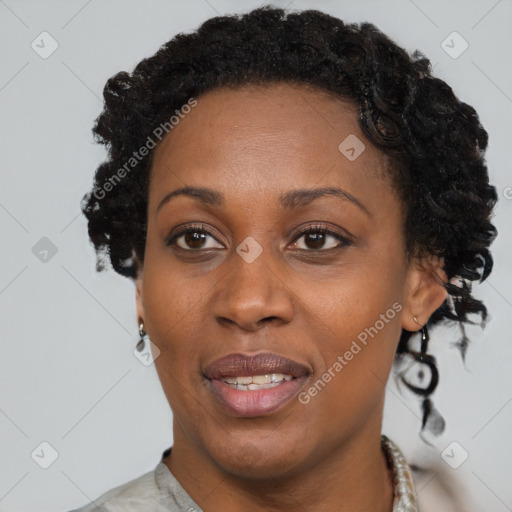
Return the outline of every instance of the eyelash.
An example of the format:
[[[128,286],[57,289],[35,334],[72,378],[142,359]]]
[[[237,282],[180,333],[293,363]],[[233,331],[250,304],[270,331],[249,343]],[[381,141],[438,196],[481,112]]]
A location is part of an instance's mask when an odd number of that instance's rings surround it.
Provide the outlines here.
[[[339,245],[333,248],[329,249],[321,249],[317,251],[313,250],[305,251],[310,252],[327,252],[331,250],[341,249],[341,248],[349,246],[353,243],[347,236],[344,236],[337,232],[328,228],[326,225],[320,224],[315,225],[311,225],[305,228],[300,230],[295,236],[292,243],[294,243],[302,237],[303,235],[311,233],[319,234],[325,234],[330,235],[337,239],[340,243]]]
[[[294,238],[291,243],[296,243],[301,237],[310,233],[331,235],[341,243],[335,247],[328,249],[308,249],[296,249],[305,252],[328,252],[341,249],[349,246],[353,244],[352,240],[346,236],[344,236],[337,232],[330,229],[325,225],[321,224],[312,225],[300,230],[296,233]],[[196,225],[189,225],[179,231],[171,236],[166,241],[166,245],[169,246],[176,245],[175,243],[178,238],[189,233],[204,233],[212,237],[219,243],[214,233],[203,224]],[[178,246],[177,248],[187,252],[199,252],[205,249],[184,249]]]

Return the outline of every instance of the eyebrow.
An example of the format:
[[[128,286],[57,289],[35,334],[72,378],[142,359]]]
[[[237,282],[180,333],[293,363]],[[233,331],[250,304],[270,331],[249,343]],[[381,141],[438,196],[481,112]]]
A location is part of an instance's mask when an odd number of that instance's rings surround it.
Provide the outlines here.
[[[336,187],[324,187],[320,188],[292,190],[281,194],[278,198],[279,202],[283,208],[290,209],[294,209],[306,206],[319,197],[333,196],[342,200],[351,202],[364,212],[371,217],[370,213],[364,205],[355,197],[343,189]],[[157,212],[166,204],[176,197],[181,196],[186,196],[208,205],[220,206],[224,204],[224,195],[217,191],[202,187],[183,187],[167,194],[160,202],[157,208]]]

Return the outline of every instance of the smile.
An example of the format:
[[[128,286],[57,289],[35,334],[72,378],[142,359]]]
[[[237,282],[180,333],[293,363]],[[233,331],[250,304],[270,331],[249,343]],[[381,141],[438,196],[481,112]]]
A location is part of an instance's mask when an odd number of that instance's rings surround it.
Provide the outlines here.
[[[272,388],[277,386],[284,381],[288,381],[294,378],[290,375],[273,373],[275,374],[266,375],[244,376],[233,378],[226,378],[221,380],[234,389],[245,391],[249,391]]]
[[[310,370],[307,366],[287,358],[273,354],[267,353],[250,356],[242,354],[232,354],[224,357],[207,366],[204,372],[204,377],[209,381],[209,388],[215,401],[230,415],[241,417],[252,417],[265,416],[275,412],[289,402],[296,396],[307,380]]]

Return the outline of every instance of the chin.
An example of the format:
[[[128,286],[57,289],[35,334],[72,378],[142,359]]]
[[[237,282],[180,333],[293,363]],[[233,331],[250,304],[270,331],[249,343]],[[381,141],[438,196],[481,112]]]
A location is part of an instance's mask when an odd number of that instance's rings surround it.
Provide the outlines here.
[[[260,480],[290,476],[305,462],[306,454],[302,457],[297,444],[289,445],[276,439],[271,442],[265,442],[247,436],[239,442],[232,440],[228,446],[217,445],[210,453],[216,464],[221,467],[223,471],[238,478]]]

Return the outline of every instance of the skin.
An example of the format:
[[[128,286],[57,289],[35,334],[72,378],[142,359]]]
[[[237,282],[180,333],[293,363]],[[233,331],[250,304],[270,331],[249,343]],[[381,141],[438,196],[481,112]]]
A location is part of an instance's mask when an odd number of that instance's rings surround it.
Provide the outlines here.
[[[385,389],[402,327],[415,332],[427,319],[446,299],[441,262],[430,258],[406,260],[403,207],[387,175],[385,156],[366,139],[358,125],[356,107],[324,92],[286,84],[231,89],[220,88],[200,96],[196,107],[172,130],[155,151],[149,186],[148,227],[144,264],[137,278],[137,313],[151,339],[161,352],[154,364],[173,412],[174,442],[172,452],[164,463],[203,510],[243,511],[392,511],[393,487],[380,444]],[[403,307],[306,406],[296,397],[274,412],[261,417],[241,418],[228,414],[214,397],[201,374],[206,365],[227,354],[272,352],[305,364],[311,372],[301,391],[309,389],[366,328],[370,327],[397,302]],[[280,194],[299,188],[342,187],[362,205],[329,194],[296,208],[285,208],[278,203]],[[178,243],[185,249],[166,245],[169,234],[185,223],[202,223],[215,235],[188,246],[183,235]],[[210,205],[182,194],[157,207],[168,193],[185,186],[210,188],[224,195],[223,205]],[[346,246],[330,235],[318,246],[307,236],[296,236],[298,229],[320,223],[352,241]],[[337,147],[349,134],[355,134],[367,147],[355,161],[349,161]],[[251,264],[241,258],[235,248],[250,235],[264,250]]]

